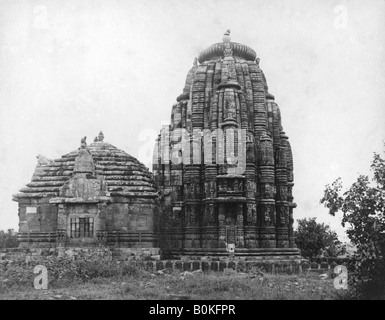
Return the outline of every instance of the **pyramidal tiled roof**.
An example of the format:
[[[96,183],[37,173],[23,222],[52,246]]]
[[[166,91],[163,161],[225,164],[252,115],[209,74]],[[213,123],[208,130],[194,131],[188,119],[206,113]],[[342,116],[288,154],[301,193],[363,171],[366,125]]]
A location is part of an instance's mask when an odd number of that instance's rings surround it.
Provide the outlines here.
[[[157,191],[154,186],[152,173],[139,161],[125,152],[106,142],[100,141],[96,141],[87,146],[90,152],[94,161],[96,178],[102,179],[107,183],[110,196],[145,197],[157,197]],[[17,194],[13,194],[13,200],[17,201],[21,198],[57,197],[62,186],[73,174],[75,159],[78,154],[78,149],[59,158],[42,165],[37,165],[31,181]]]

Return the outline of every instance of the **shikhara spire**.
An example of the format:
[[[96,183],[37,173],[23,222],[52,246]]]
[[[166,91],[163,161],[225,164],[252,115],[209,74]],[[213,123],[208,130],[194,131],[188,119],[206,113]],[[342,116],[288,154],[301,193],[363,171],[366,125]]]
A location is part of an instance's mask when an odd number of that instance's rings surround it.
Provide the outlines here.
[[[188,74],[183,92],[173,107],[170,126],[161,132],[154,157],[153,170],[156,184],[162,195],[162,207],[161,244],[163,251],[171,256],[180,255],[226,255],[235,245],[235,253],[243,256],[277,255],[299,257],[299,252],[294,245],[293,228],[293,209],[295,205],[292,195],[293,179],[293,161],[289,141],[282,128],[280,112],[273,95],[269,93],[265,76],[259,65],[259,59],[254,50],[247,46],[231,41],[229,29],[223,34],[222,41],[202,51],[198,57],[199,65],[195,64]],[[238,166],[242,161],[243,169],[235,174],[231,158],[238,159]],[[175,154],[180,154],[179,160],[175,162]]]

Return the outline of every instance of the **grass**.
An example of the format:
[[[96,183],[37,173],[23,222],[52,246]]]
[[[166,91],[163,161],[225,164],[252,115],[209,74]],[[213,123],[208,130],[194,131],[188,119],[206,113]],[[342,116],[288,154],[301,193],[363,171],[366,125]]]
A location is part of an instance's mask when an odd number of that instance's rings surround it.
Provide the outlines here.
[[[324,280],[319,279],[318,274],[282,275],[264,274],[266,275],[236,274],[226,275],[222,273],[192,274],[184,275],[174,270],[169,274],[158,275],[143,273],[139,276],[124,276],[108,278],[95,278],[85,282],[74,282],[69,285],[45,290],[34,290],[31,280],[31,285],[17,285],[10,287],[0,286],[0,299],[33,300],[111,300],[172,300],[189,299],[200,300],[213,299],[234,300],[238,299],[243,300],[324,300],[336,299],[340,298],[340,292],[334,288],[332,279],[328,278]]]

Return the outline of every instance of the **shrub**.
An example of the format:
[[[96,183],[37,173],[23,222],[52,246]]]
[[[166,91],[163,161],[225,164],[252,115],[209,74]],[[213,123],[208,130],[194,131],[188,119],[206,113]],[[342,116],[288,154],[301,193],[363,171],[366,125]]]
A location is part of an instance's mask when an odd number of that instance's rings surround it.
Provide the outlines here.
[[[303,256],[311,259],[314,258],[320,254],[322,250],[326,251],[328,256],[337,256],[338,253],[337,246],[340,245],[337,234],[333,231],[331,231],[329,226],[322,223],[317,223],[315,218],[298,219],[298,228],[295,232],[295,236],[297,247],[300,249]]]
[[[13,248],[18,247],[17,234],[13,229],[8,229],[7,232],[0,230],[0,248]]]
[[[385,160],[380,155],[375,153],[371,168],[374,174],[371,182],[368,176],[360,175],[357,179],[347,191],[342,193],[342,183],[340,177],[330,185],[326,186],[321,202],[329,209],[329,213],[334,216],[339,211],[343,212],[342,225],[348,227],[347,234],[351,241],[357,248],[356,252],[350,257],[348,265],[349,275],[349,283],[353,289],[351,292],[354,297],[361,299],[385,298],[385,214]]]

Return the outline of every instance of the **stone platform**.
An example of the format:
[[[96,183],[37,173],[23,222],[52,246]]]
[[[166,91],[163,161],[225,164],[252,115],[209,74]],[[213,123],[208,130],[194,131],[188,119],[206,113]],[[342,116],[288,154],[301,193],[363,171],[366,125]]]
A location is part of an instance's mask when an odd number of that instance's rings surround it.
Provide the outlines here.
[[[301,259],[300,251],[296,248],[237,248],[233,254],[231,254],[224,248],[187,248],[180,250],[171,250],[163,251],[162,257],[167,258],[178,258],[182,256],[195,257],[205,256],[216,257],[229,257],[231,256],[241,258],[251,258],[259,260],[274,258],[291,259]]]
[[[150,272],[155,272],[161,270],[171,270],[188,271],[193,272],[199,270],[206,272],[225,272],[231,269],[237,272],[248,272],[253,271],[269,273],[276,273],[295,274],[303,272],[324,272],[328,270],[334,270],[334,266],[345,264],[346,259],[342,258],[319,258],[312,261],[294,256],[285,258],[277,256],[264,255],[244,258],[235,257],[196,257],[182,256],[178,259],[160,260],[159,250],[155,248],[149,248],[144,252],[139,250],[129,251],[117,248],[113,249],[103,248],[67,248],[63,250],[52,248],[33,248],[25,249],[17,248],[0,250],[0,264],[4,261],[25,259],[29,261],[35,257],[53,255],[65,254],[73,257],[82,252],[92,252],[98,254],[98,251],[106,257],[106,250],[108,251],[107,255],[114,259],[120,260],[124,263],[134,260],[137,264]]]

